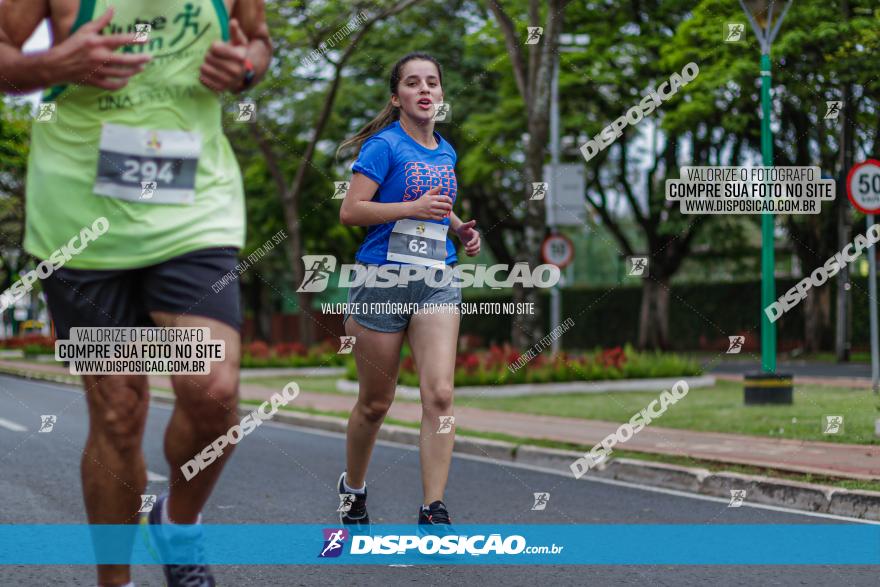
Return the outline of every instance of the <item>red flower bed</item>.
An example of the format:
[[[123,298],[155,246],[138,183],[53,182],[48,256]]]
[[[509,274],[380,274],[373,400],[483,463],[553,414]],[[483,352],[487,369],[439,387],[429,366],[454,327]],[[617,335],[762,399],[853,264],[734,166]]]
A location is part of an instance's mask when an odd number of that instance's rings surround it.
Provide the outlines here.
[[[631,378],[650,378],[697,375],[702,372],[698,363],[692,359],[669,353],[639,352],[629,346],[574,353],[559,352],[554,356],[549,350],[536,347],[530,352],[522,353],[508,344],[491,346],[487,349],[479,351],[459,351],[455,357],[454,386],[487,385],[612,380]],[[420,385],[416,363],[405,349],[398,378],[400,384],[415,387]],[[346,378],[357,381],[357,371],[352,360],[347,369]]]
[[[254,341],[244,345],[243,354],[262,359],[270,357],[270,349],[268,344],[262,341]]]
[[[282,357],[291,356],[304,356],[308,354],[308,348],[300,342],[293,342],[291,343],[278,343],[273,346],[271,351],[274,356]]]
[[[624,350],[619,346],[608,349],[604,349],[597,358],[598,363],[606,368],[611,367],[619,369],[622,368],[626,359]]]
[[[334,339],[326,339],[320,343],[308,348],[300,342],[284,342],[270,345],[263,341],[252,341],[243,345],[242,354],[242,367],[280,367],[323,366],[336,366],[344,363],[345,355],[338,355],[339,342]]]
[[[621,347],[599,350],[592,353],[573,355],[561,352],[554,356],[547,352],[531,353],[531,359],[520,364],[523,353],[508,344],[494,345],[483,351],[460,351],[456,356],[455,385],[477,385],[511,383],[566,381],[584,379],[620,378],[627,363],[627,352]],[[406,357],[401,365],[401,379],[406,385],[417,381],[417,374],[412,358]]]
[[[22,336],[4,339],[0,340],[0,348],[11,349],[17,349],[32,345],[37,345],[51,347],[54,349],[55,338],[50,336],[38,335],[25,335],[27,336]]]

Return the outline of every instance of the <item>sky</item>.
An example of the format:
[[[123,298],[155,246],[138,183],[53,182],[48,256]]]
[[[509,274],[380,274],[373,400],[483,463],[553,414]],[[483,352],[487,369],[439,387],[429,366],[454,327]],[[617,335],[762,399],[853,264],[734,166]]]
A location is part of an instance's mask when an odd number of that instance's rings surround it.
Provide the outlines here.
[[[34,33],[28,40],[23,47],[24,53],[42,51],[49,48],[50,44],[50,35],[48,25],[48,21],[44,20]],[[39,102],[41,91],[37,91],[23,96],[22,97],[30,101],[35,105]]]

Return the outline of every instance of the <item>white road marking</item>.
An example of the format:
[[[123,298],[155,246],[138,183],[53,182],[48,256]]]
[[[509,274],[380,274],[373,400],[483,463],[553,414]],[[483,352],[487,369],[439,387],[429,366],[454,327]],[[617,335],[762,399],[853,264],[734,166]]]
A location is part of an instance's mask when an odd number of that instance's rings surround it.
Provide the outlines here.
[[[9,420],[4,419],[0,417],[0,427],[7,429],[13,432],[26,432],[27,428]]]
[[[713,497],[670,489],[654,487],[609,479],[589,478],[584,476],[578,482],[592,482],[618,486],[644,491],[698,500],[729,504],[729,498]],[[777,506],[744,502],[742,506],[781,512],[788,514],[866,524],[880,525],[880,522],[830,514],[806,511]],[[522,463],[502,461],[476,455],[462,454],[454,454],[454,458],[468,459],[496,465],[522,469],[565,477],[574,481],[570,473]],[[275,428],[292,429],[304,433],[344,440],[346,434],[316,429],[306,428],[278,422],[267,422],[262,425]],[[63,384],[52,385],[38,381],[28,380],[29,383],[50,389],[76,393],[81,393],[80,389],[61,387]],[[418,451],[418,447],[379,439],[378,444],[395,447],[411,451]],[[151,407],[170,411],[174,407],[151,401]]]

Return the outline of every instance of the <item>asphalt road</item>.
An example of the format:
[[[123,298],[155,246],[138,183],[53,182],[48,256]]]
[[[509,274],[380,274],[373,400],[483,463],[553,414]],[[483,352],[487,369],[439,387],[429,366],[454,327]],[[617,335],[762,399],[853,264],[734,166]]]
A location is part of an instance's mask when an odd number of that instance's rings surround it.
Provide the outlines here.
[[[756,524],[829,523],[836,520],[801,513],[755,507],[727,508],[727,501],[602,482],[579,480],[546,471],[497,463],[473,457],[454,458],[446,500],[454,520],[463,523],[605,524],[628,523],[701,524],[752,523]],[[844,566],[495,566],[228,566],[214,567],[219,585],[457,585],[639,585],[649,583],[655,586],[708,585],[715,587],[739,585],[877,585],[877,567]],[[79,480],[79,462],[88,426],[83,395],[72,387],[0,376],[0,524],[33,523],[86,523]],[[344,438],[338,435],[266,423],[240,444],[203,513],[206,523],[335,523],[337,499],[335,485],[344,460]],[[376,448],[369,476],[371,517],[378,523],[414,523],[421,499],[418,453],[410,447],[382,443]],[[0,586],[95,585],[94,569],[81,566],[0,566]],[[156,474],[146,493],[164,493],[168,469],[162,454],[162,435],[171,411],[165,405],[153,405],[150,412],[144,448],[149,470]],[[163,585],[161,569],[155,565],[134,568],[135,585]],[[549,491],[551,498],[545,511],[531,511],[534,491]],[[41,413],[59,416],[50,434],[36,434]],[[14,431],[15,423],[27,429]]]
[[[831,362],[793,360],[791,361],[782,361],[777,364],[777,372],[790,375],[806,377],[841,378],[871,378],[871,367],[869,363],[853,363],[839,364]],[[709,374],[725,374],[740,375],[763,372],[759,355],[756,360],[744,359],[719,361],[715,359],[704,363],[701,367]]]

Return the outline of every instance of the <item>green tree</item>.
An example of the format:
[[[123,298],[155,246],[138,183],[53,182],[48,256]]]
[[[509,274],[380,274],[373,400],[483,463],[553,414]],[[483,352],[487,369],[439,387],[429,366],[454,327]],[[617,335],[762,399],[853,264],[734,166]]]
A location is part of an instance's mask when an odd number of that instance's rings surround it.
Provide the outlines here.
[[[847,143],[860,159],[875,151],[880,137],[880,125],[877,121],[880,66],[870,56],[878,47],[878,9],[872,0],[801,0],[793,4],[772,47],[773,78],[774,165],[815,165],[839,180],[836,201],[824,202],[819,215],[782,215],[778,220],[806,272],[824,263],[849,236],[838,234],[837,214],[849,214],[843,180],[852,162],[845,162],[841,145]],[[748,26],[746,42],[738,44],[717,43],[724,22],[746,21],[740,5],[734,0],[704,0],[694,9],[692,17],[678,29],[674,53],[682,58],[699,59],[703,92],[693,95],[694,107],[683,113],[682,124],[698,125],[707,111],[715,109],[725,113],[722,123],[726,131],[736,133],[745,141],[744,149],[755,161],[760,151],[760,84],[756,66],[761,51]],[[831,286],[813,290],[804,302],[806,350],[816,351],[831,344]],[[824,120],[827,100],[843,100],[843,113],[838,120]],[[719,48],[709,52],[699,52],[697,47],[707,47],[714,43]]]
[[[24,191],[29,141],[30,117],[27,105],[9,100],[0,100],[0,260],[3,270],[2,287],[4,291],[12,284],[26,259],[22,252],[21,246],[24,230]]]
[[[281,34],[276,36],[278,64],[271,73],[276,80],[297,79],[293,89],[301,91],[311,107],[299,101],[294,105],[281,93],[292,88],[287,84],[274,82],[265,89],[260,99],[271,106],[260,110],[269,123],[259,122],[253,129],[253,137],[274,183],[289,234],[288,248],[295,284],[303,283],[305,268],[301,260],[305,251],[303,223],[306,219],[317,220],[314,207],[304,203],[307,182],[318,172],[333,185],[320,161],[319,144],[328,128],[343,80],[343,72],[362,41],[377,24],[403,12],[422,0],[401,0],[394,2],[342,2],[336,1],[313,3],[306,9],[304,3],[272,6],[271,22]],[[307,344],[314,340],[317,320],[312,311],[312,293],[298,292],[300,340]],[[349,22],[358,23],[351,35],[339,41],[334,36]],[[331,188],[312,201],[326,202],[333,193]],[[292,127],[307,131],[307,138],[291,133]],[[293,167],[282,162],[293,155]],[[311,59],[314,50],[320,53],[317,60]],[[321,210],[330,210],[332,204],[328,202]],[[296,112],[291,123],[290,111]],[[307,121],[304,126],[299,120]]]
[[[529,201],[532,183],[542,181],[548,143],[551,93],[554,57],[559,47],[559,36],[564,25],[565,8],[571,0],[550,0],[546,3],[530,0],[525,7],[523,2],[501,2],[497,0],[488,0],[488,5],[503,36],[506,51],[515,86],[524,107],[526,139],[523,146],[524,160],[520,177],[514,189],[528,205],[522,208],[522,231],[518,234],[520,242],[512,256],[516,262],[525,262],[532,268],[541,263],[540,250],[546,231],[544,201],[540,200]],[[524,313],[514,317],[512,335],[514,345],[524,349],[543,337],[541,312],[530,314]],[[513,293],[514,302],[532,302],[537,309],[537,290],[515,286]],[[540,26],[540,40],[533,42],[539,31],[535,29]]]

